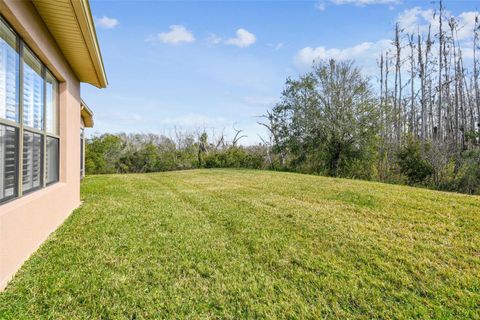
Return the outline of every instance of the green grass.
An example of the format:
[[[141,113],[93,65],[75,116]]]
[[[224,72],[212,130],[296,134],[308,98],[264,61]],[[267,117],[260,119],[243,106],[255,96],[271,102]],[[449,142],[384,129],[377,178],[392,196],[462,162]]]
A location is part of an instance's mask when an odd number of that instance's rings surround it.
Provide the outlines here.
[[[49,318],[54,319],[228,318],[476,318],[480,318],[480,197],[446,193],[400,186],[286,173],[240,170],[196,170],[154,174],[90,176],[82,184],[83,204],[24,265],[5,291],[0,294],[0,318],[15,319]]]

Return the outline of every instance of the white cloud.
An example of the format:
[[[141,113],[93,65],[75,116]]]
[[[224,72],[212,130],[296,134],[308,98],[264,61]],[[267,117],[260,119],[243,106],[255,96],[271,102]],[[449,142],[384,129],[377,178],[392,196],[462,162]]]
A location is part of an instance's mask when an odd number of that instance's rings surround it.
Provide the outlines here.
[[[255,43],[256,42],[256,38],[254,34],[246,30],[246,29],[241,28],[236,31],[236,36],[232,38],[225,40],[225,43],[229,45],[233,45],[237,46],[241,48],[247,47]]]
[[[364,58],[376,58],[376,54],[381,52],[391,46],[391,40],[385,39],[376,42],[365,42],[355,45],[355,46],[342,49],[336,48],[328,48],[321,46],[315,48],[309,47],[305,47],[298,52],[295,60],[298,66],[310,66],[314,61],[321,60],[331,59],[344,60]]]
[[[97,23],[100,27],[108,29],[112,29],[118,26],[119,22],[118,20],[114,18],[110,18],[106,16],[104,16],[102,17],[97,19]]]
[[[429,25],[431,25],[432,35],[437,34],[439,26],[438,16],[434,18],[434,9],[422,9],[419,7],[414,7],[404,11],[398,16],[397,21],[405,33],[419,33],[424,34],[428,31]],[[473,31],[475,24],[475,16],[477,13],[473,11],[465,12],[460,13],[458,16],[454,16],[450,11],[444,11],[445,18],[456,18],[458,25],[458,40],[465,40],[473,37]],[[449,29],[448,23],[445,23],[445,30]]]
[[[324,11],[326,8],[325,2],[321,0],[315,4],[315,8],[320,11]]]
[[[414,8],[407,9],[398,15],[397,20],[396,20],[399,24],[400,28],[405,32],[410,33],[418,33],[416,32],[424,33],[428,31],[429,24],[430,26],[431,24],[433,33],[437,28],[438,24],[437,19],[433,18],[434,13],[434,9],[422,9],[419,7],[412,7]]]
[[[474,55],[473,44],[472,42],[468,42],[461,45],[462,56],[464,59],[468,59],[471,61],[473,61]],[[478,51],[477,53],[477,59],[478,57]]]
[[[328,48],[321,46],[314,48],[310,47],[306,47],[300,50],[295,57],[295,64],[299,67],[310,67],[315,61],[332,59],[339,60],[355,60],[356,64],[362,68],[368,74],[375,74],[376,70],[376,61],[381,53],[391,47],[391,40],[383,39],[376,42],[364,42],[351,47],[343,48]]]
[[[151,41],[158,41],[169,44],[175,44],[173,45],[179,44],[183,42],[188,43],[194,42],[195,38],[192,32],[181,25],[171,25],[169,28],[170,31],[160,33],[153,37],[146,40]]]
[[[295,64],[301,68],[310,67],[315,61],[332,59],[341,60],[354,60],[357,65],[361,67],[366,74],[375,76],[378,72],[377,62],[382,52],[387,52],[393,50],[392,40],[388,39],[383,39],[375,42],[363,42],[347,48],[328,48],[324,46],[312,47],[306,47],[298,51],[294,59]],[[423,9],[419,7],[414,7],[404,11],[398,15],[396,20],[404,33],[416,34],[418,32],[425,34],[431,24],[431,36],[434,37],[438,32],[439,25],[438,16],[434,19],[434,9]],[[459,45],[462,50],[463,57],[470,60],[472,56],[472,42],[475,19],[476,12],[461,12],[455,17],[458,23],[458,35]],[[453,17],[452,13],[448,11],[444,11],[445,19]],[[445,31],[449,33],[449,27],[447,21],[445,23]],[[350,0],[334,0],[339,3],[350,2]],[[401,55],[408,54],[407,51],[403,50]],[[363,3],[372,2],[369,0],[362,0]],[[401,41],[406,41],[403,37]],[[434,42],[434,47],[438,44]],[[435,53],[438,49],[433,50]]]
[[[457,34],[459,39],[462,40],[473,37],[473,32],[475,25],[475,18],[478,13],[478,12],[471,11],[469,12],[464,12],[457,16],[458,22],[458,34]]]
[[[330,0],[333,4],[339,5],[352,4],[358,6],[362,6],[378,4],[383,4],[387,5],[398,4],[402,1],[398,0]]]

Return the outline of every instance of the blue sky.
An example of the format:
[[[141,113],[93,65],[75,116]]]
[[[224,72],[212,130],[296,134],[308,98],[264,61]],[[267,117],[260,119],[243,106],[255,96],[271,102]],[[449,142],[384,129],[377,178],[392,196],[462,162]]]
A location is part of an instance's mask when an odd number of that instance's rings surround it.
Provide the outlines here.
[[[90,133],[149,132],[172,135],[175,127],[186,131],[213,130],[218,133],[222,131],[231,136],[232,126],[244,130],[248,137],[243,143],[256,143],[265,132],[256,122],[279,98],[286,78],[296,76],[308,70],[312,60],[326,58],[355,59],[368,75],[374,76],[376,59],[379,53],[387,49],[396,20],[407,29],[416,30],[425,26],[434,4],[429,1],[385,0],[266,1],[116,1],[90,1],[109,83],[107,89],[98,89],[88,85],[82,85],[82,97],[95,112],[95,127]],[[446,1],[445,5],[451,14],[457,16],[467,29],[471,27],[473,13],[480,3],[474,0]],[[462,41],[467,48],[471,39],[466,31]]]

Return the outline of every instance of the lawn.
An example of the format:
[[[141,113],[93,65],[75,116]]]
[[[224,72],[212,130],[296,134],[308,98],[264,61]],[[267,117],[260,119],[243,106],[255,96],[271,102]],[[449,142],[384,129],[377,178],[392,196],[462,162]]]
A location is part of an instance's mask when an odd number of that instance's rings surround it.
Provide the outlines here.
[[[25,264],[4,292],[0,294],[0,318],[13,319],[51,318],[58,319],[233,318],[480,318],[480,197],[462,195],[384,184],[287,173],[241,170],[194,170],[153,174],[90,176],[82,184],[83,204],[69,218]]]

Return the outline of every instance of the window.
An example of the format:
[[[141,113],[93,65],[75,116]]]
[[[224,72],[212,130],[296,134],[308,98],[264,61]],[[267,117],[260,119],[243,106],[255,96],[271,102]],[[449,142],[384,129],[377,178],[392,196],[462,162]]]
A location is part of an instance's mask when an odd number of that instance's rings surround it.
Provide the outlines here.
[[[58,124],[58,107],[57,100],[58,90],[58,86],[57,82],[48,70],[46,73],[46,129],[47,133],[58,135],[59,131]]]
[[[46,158],[46,183],[49,184],[58,181],[59,177],[59,139],[52,137],[47,137]]]
[[[85,142],[84,134],[84,130],[83,126],[80,130],[80,176],[82,179],[85,175],[84,168],[85,159],[84,158],[84,150]]]
[[[0,202],[16,197],[18,188],[17,174],[18,144],[17,146],[18,136],[18,128],[7,126],[0,124]]]
[[[46,185],[59,181],[59,140],[58,136],[59,132],[59,123],[58,119],[59,115],[58,104],[58,84],[56,80],[50,72],[46,71],[45,78],[45,108],[46,112],[45,117],[45,122],[47,136],[46,139],[46,162],[45,169]]]
[[[15,34],[4,24],[0,22],[0,119],[3,119],[18,122],[18,113],[19,105],[18,101],[19,67],[19,55],[17,51],[17,39]]]
[[[42,178],[43,174],[43,167],[42,163],[43,153],[43,137],[42,135],[26,131],[25,131],[23,135],[23,191],[26,192],[36,189],[40,188],[43,184]]]
[[[23,124],[34,129],[43,130],[43,104],[44,80],[42,76],[42,65],[39,61],[28,48],[24,47],[23,54]]]
[[[46,186],[59,180],[59,157],[58,82],[36,56],[23,42],[0,16],[0,203],[23,195]]]

